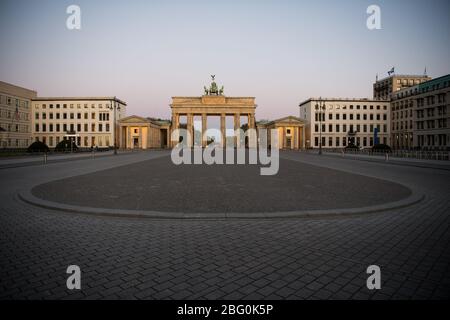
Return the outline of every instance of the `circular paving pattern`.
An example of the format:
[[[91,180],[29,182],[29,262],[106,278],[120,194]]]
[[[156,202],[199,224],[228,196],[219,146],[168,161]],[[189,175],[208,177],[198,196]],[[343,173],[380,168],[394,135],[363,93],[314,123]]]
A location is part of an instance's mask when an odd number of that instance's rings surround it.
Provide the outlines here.
[[[273,176],[260,176],[260,165],[173,165],[169,156],[133,164],[42,184],[32,189],[32,193],[35,197],[45,200],[65,204],[86,207],[167,212],[198,213],[260,213],[356,208],[379,205],[404,199],[411,195],[411,191],[402,185],[387,181],[315,166],[284,159],[280,159],[280,168],[278,174]]]

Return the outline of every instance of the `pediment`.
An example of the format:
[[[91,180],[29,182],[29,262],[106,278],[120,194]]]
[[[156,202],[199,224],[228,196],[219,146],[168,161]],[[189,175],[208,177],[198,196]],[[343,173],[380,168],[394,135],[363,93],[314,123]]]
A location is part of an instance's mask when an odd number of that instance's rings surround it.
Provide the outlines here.
[[[126,117],[120,120],[121,123],[148,123],[150,122],[149,119],[134,115],[133,115]]]
[[[292,116],[286,116],[288,117],[279,118],[281,119],[274,120],[271,122],[278,123],[282,123],[299,124],[306,124],[306,121],[298,117]]]

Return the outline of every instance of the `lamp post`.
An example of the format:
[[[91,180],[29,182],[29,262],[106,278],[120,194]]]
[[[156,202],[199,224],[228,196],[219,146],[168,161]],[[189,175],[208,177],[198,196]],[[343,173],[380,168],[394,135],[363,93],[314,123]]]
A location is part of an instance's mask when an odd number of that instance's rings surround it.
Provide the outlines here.
[[[114,111],[113,112],[113,133],[114,145],[113,147],[114,151],[114,155],[117,155],[116,135],[116,110],[118,111],[120,110],[120,106],[116,106],[116,103],[115,98],[111,103],[110,110]]]
[[[315,106],[316,108],[316,113],[318,109],[319,111],[319,151],[319,155],[323,154],[322,153],[322,110],[325,110],[325,100],[324,102],[321,98],[321,96]]]

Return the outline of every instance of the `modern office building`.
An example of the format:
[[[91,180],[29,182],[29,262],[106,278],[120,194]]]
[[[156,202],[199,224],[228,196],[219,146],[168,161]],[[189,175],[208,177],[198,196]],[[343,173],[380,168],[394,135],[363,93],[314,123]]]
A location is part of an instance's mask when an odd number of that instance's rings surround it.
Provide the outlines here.
[[[449,125],[450,95],[450,75],[446,75],[441,77],[430,80],[409,88],[401,90],[392,95],[392,128],[391,137],[393,148],[404,149],[441,150],[448,150],[450,146],[450,129]]]
[[[389,100],[392,94],[396,92],[405,88],[414,86],[426,81],[432,79],[426,75],[393,75],[376,81],[373,85],[373,99],[378,100]]]
[[[5,149],[12,149],[27,148],[32,140],[31,123],[30,125],[31,114],[31,99],[35,98],[37,95],[36,91],[24,88],[0,81],[0,148]]]
[[[59,142],[66,138],[74,141],[78,147],[85,148],[95,147],[102,148],[118,146],[118,121],[126,116],[126,103],[115,97],[40,97],[32,99],[32,111],[31,120],[32,133],[34,140],[38,140],[44,142],[51,148],[55,147]]]
[[[300,119],[306,120],[306,147],[309,148],[340,148],[345,147],[350,144],[354,144],[361,147],[370,147],[377,143],[390,144],[390,101],[382,100],[358,99],[324,98],[311,98],[299,104],[300,110]]]

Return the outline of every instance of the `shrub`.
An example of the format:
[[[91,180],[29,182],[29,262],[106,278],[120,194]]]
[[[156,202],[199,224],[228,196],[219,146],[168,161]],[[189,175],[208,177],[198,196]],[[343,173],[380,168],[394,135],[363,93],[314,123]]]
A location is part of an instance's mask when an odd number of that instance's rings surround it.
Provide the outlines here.
[[[27,152],[47,152],[49,151],[49,147],[44,143],[40,141],[35,141],[28,147]]]

